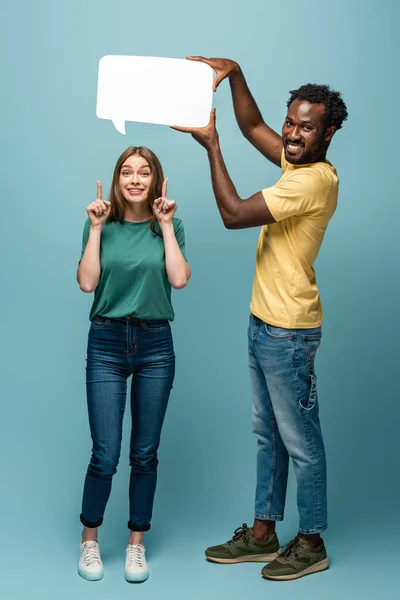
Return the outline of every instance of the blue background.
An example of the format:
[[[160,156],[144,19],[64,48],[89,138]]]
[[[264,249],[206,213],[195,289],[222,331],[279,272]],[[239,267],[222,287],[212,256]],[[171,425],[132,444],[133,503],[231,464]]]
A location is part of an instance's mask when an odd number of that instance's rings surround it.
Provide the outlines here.
[[[194,599],[226,597],[239,599],[253,594],[303,598],[394,598],[398,591],[399,479],[398,456],[399,396],[397,385],[399,350],[399,209],[395,175],[398,169],[398,4],[394,1],[271,1],[134,2],[22,0],[4,5],[1,40],[2,81],[1,218],[2,343],[1,466],[1,591],[5,600],[32,597],[67,599],[119,597]],[[324,338],[317,361],[322,418],[329,462],[330,527],[324,536],[332,564],[330,571],[294,582],[278,584],[261,579],[259,563],[220,567],[203,560],[204,547],[227,540],[242,521],[252,522],[256,447],[251,431],[251,398],[247,366],[246,330],[258,230],[224,231],[213,197],[206,153],[192,138],[161,126],[128,123],[124,139],[109,122],[95,118],[97,63],[105,53],[178,57],[190,54],[232,57],[239,62],[266,121],[280,132],[289,90],[309,81],[329,84],[341,91],[349,110],[349,120],[334,138],[329,154],[341,178],[339,205],[316,265],[325,314]],[[173,327],[177,357],[177,375],[163,434],[153,528],[146,538],[152,577],[134,591],[123,579],[124,551],[127,539],[128,427],[101,538],[106,574],[103,581],[92,585],[76,576],[80,525],[78,521],[82,485],[90,451],[84,387],[85,352],[91,297],[80,293],[75,277],[86,205],[95,198],[97,178],[108,190],[116,158],[129,144],[147,145],[157,153],[169,178],[169,196],[177,201],[185,227],[193,277],[187,288],[173,295],[177,317]],[[224,81],[214,98],[223,153],[230,173],[243,198],[277,181],[280,173],[246,142],[235,123],[228,84]],[[278,528],[282,544],[297,531],[294,480],[290,479],[286,519]]]

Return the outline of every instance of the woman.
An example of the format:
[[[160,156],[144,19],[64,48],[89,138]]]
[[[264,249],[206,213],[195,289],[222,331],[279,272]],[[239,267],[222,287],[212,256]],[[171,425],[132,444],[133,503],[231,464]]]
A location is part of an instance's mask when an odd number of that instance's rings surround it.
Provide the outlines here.
[[[120,156],[115,167],[109,201],[103,200],[101,182],[97,187],[97,199],[87,207],[88,219],[84,227],[82,255],[77,274],[79,285],[84,292],[95,292],[90,318],[86,373],[89,420],[93,445],[91,458],[84,485],[81,519],[83,528],[79,566],[80,576],[92,580],[102,579],[103,569],[98,542],[98,528],[101,524],[119,459],[122,434],[122,424],[126,398],[127,378],[132,375],[131,398],[132,428],[130,446],[130,461],[131,471],[129,491],[130,517],[128,525],[131,532],[126,552],[125,577],[128,581],[144,581],[148,576],[144,545],[144,532],[150,528],[157,473],[157,454],[162,426],[174,377],[175,358],[169,322],[175,318],[170,298],[172,288],[183,288],[192,274],[184,256],[185,241],[182,222],[175,218],[176,204],[167,198],[167,184],[159,160],[151,150],[143,147],[130,147]]]

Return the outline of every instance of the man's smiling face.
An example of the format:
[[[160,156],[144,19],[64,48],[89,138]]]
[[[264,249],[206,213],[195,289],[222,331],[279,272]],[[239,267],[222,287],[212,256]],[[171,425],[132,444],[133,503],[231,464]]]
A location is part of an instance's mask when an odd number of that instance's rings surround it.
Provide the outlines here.
[[[326,126],[325,115],[325,104],[310,103],[303,100],[295,99],[289,106],[287,114],[282,130],[282,136],[285,153],[285,157],[288,162],[294,164],[306,164],[325,160],[325,155],[330,141],[335,131],[335,128]]]

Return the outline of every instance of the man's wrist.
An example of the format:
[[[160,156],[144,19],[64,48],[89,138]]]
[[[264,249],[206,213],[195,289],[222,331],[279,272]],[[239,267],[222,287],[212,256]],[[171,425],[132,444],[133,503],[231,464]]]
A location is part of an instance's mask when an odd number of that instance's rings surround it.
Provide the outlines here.
[[[208,155],[211,155],[209,156],[216,154],[220,152],[220,149],[219,140],[217,140],[213,142],[207,148]]]
[[[231,70],[229,74],[229,78],[234,78],[241,75],[242,73],[240,66],[236,61],[235,63]]]

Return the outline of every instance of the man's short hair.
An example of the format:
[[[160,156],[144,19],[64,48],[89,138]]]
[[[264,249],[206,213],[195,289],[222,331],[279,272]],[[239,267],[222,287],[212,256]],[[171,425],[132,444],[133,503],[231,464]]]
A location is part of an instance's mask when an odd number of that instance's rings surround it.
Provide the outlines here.
[[[335,126],[337,130],[341,128],[343,121],[347,119],[348,115],[347,107],[341,97],[340,92],[334,91],[327,85],[321,85],[308,83],[295,90],[290,91],[290,97],[287,103],[288,108],[292,102],[297,99],[311,103],[319,103],[325,105],[325,119],[327,127]]]

